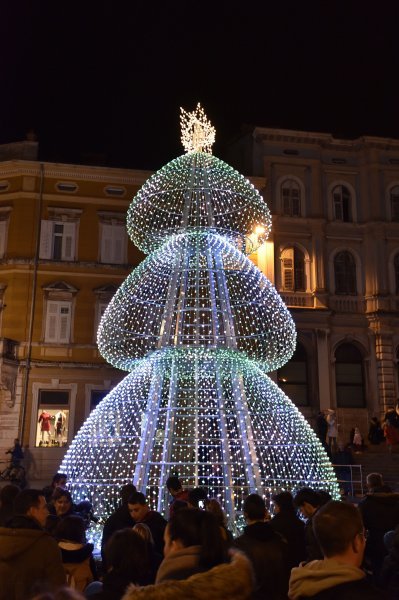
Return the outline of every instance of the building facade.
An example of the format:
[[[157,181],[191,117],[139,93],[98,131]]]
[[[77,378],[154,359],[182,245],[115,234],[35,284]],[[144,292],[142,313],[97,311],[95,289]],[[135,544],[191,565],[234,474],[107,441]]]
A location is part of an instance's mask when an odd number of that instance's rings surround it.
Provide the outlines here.
[[[394,405],[399,395],[398,375],[399,335],[399,140],[365,137],[354,140],[337,139],[328,134],[260,128],[256,128],[232,145],[228,162],[250,175],[265,178],[264,196],[273,214],[272,237],[254,258],[273,282],[293,314],[298,332],[297,350],[292,360],[275,375],[279,384],[311,421],[320,409],[337,409],[341,440],[349,442],[349,432],[356,424],[367,437],[369,419],[373,416],[382,417],[387,409]]]
[[[26,450],[25,464],[29,480],[46,481],[57,469],[67,446],[94,406],[124,377],[125,373],[107,365],[97,351],[96,332],[100,318],[109,300],[135,264],[143,259],[128,239],[125,226],[126,212],[132,198],[150,173],[97,167],[42,163],[36,161],[37,147],[36,142],[23,142],[1,147],[0,181],[0,460],[6,460],[4,452],[12,445],[15,437],[20,437]]]
[[[298,335],[297,350],[289,363],[272,375],[312,424],[320,409],[334,408],[338,415],[340,440],[349,442],[349,432],[356,424],[366,437],[371,416],[381,417],[399,396],[399,141],[382,138],[337,139],[327,134],[257,128],[231,146],[227,161],[249,177],[254,185],[262,191],[273,216],[272,235],[251,258],[274,284],[295,318]],[[0,461],[16,436],[23,438],[29,480],[47,481],[56,470],[70,441],[94,406],[124,377],[124,373],[107,365],[97,351],[96,330],[106,304],[134,266],[144,258],[126,237],[125,216],[132,197],[152,173],[145,171],[37,162],[37,142],[23,142],[0,147]]]

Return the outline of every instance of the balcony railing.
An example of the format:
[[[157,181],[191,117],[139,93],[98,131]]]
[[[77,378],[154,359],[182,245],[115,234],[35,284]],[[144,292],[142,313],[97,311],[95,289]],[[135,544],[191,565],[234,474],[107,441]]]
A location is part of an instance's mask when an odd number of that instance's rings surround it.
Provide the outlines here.
[[[311,293],[303,292],[290,292],[284,291],[280,293],[281,297],[285,304],[289,307],[297,307],[314,308],[314,299]]]

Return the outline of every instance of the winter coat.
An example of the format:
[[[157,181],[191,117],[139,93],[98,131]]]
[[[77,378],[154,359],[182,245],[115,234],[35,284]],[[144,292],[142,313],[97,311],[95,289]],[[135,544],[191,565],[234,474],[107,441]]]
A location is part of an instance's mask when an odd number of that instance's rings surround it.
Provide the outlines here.
[[[385,533],[394,529],[399,523],[399,494],[395,493],[378,492],[367,495],[359,504],[359,509],[362,515],[364,526],[368,531],[369,535],[366,546],[366,555],[371,561],[373,569],[378,571],[387,552],[383,538]]]
[[[181,580],[186,579],[192,575],[204,571],[199,565],[201,546],[192,546],[183,548],[164,558],[158,570],[155,582],[160,583],[166,580]]]
[[[288,545],[279,534],[275,532],[269,523],[263,522],[256,522],[244,528],[244,534],[235,540],[234,544],[247,555],[251,562],[255,573],[256,586],[253,599],[262,599],[267,598],[271,600],[285,598],[288,585],[289,571],[287,567],[287,553]]]
[[[61,551],[63,566],[66,576],[68,585],[73,588],[82,591],[95,579],[95,564],[92,555],[94,544],[80,544],[61,540],[58,544]]]
[[[164,541],[164,533],[167,523],[160,513],[150,510],[145,517],[141,522],[145,524],[150,528],[151,532],[154,542],[154,548],[157,553],[163,555]]]
[[[59,586],[65,584],[65,575],[61,560],[61,554],[56,542],[48,533],[43,530],[35,520],[24,516],[14,516],[6,527],[0,527],[0,600],[25,600],[29,598],[33,589],[38,589],[44,582],[47,586]]]
[[[319,560],[323,559],[323,554],[320,547],[315,535],[313,528],[313,518],[316,513],[308,519],[305,525],[305,537],[306,559],[308,561]]]
[[[270,526],[285,539],[288,545],[287,553],[288,569],[290,570],[306,559],[305,540],[305,525],[303,521],[297,517],[294,511],[284,510],[280,510],[280,512],[275,515],[270,522]]]
[[[364,572],[357,567],[336,562],[333,558],[313,561],[304,565],[293,569],[291,573],[288,596],[290,600],[297,600],[309,598],[316,600],[382,600],[385,596],[368,582],[366,580]]]
[[[129,512],[128,505],[126,504],[119,507],[109,516],[104,525],[101,546],[101,553],[103,564],[103,570],[106,571],[106,561],[105,552],[104,552],[106,544],[114,532],[126,528],[131,528],[135,525],[135,521],[132,518]]]
[[[207,571],[192,576],[185,580],[169,580],[162,583],[141,588],[134,586],[129,587],[122,600],[237,600],[250,600],[253,587],[253,574],[249,560],[241,552],[231,551],[231,562],[221,564]]]

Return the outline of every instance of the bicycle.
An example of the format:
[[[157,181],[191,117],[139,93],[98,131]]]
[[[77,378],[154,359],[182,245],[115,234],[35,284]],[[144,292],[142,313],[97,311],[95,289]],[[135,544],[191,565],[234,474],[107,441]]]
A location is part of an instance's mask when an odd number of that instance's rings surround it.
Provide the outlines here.
[[[7,481],[23,489],[26,487],[26,473],[25,469],[22,465],[11,462],[4,470],[0,472],[0,481]]]

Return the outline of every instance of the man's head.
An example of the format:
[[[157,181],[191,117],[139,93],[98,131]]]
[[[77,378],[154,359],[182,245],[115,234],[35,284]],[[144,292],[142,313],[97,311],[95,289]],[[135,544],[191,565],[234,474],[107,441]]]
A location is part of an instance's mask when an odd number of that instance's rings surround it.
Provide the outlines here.
[[[15,439],[14,440],[14,445],[19,445],[20,443],[19,439],[17,438]]]
[[[146,502],[145,496],[140,492],[135,492],[129,497],[128,504],[129,513],[134,521],[139,522],[145,519],[146,516],[150,510]]]
[[[182,486],[181,482],[177,476],[170,476],[167,480],[166,482],[166,486],[169,492],[173,497],[177,495],[178,493],[182,491]]]
[[[47,517],[49,513],[46,501],[42,491],[31,489],[21,491],[15,498],[14,503],[14,513],[17,515],[22,515],[33,519],[43,527],[45,526]]]
[[[313,529],[322,551],[325,558],[332,558],[339,557],[340,561],[357,567],[361,567],[365,548],[365,533],[361,515],[358,509],[352,505],[339,501],[330,501],[319,509],[315,515],[313,521]]]
[[[382,487],[384,484],[382,475],[379,473],[371,473],[367,475],[366,482],[367,487],[370,492],[372,492],[377,489]]]
[[[251,494],[247,496],[244,502],[243,509],[245,519],[248,524],[254,523],[260,521],[264,521],[267,515],[267,510],[263,498],[257,494]]]
[[[311,518],[321,505],[322,501],[319,494],[311,488],[305,487],[299,490],[296,494],[294,498],[294,504],[300,511],[305,518]]]
[[[67,480],[67,475],[63,473],[56,473],[53,477],[52,484],[50,485],[54,488],[59,487],[65,487]]]
[[[135,486],[132,484],[125,484],[121,489],[121,495],[122,505],[126,506],[129,500],[130,496],[134,494],[137,491]]]

